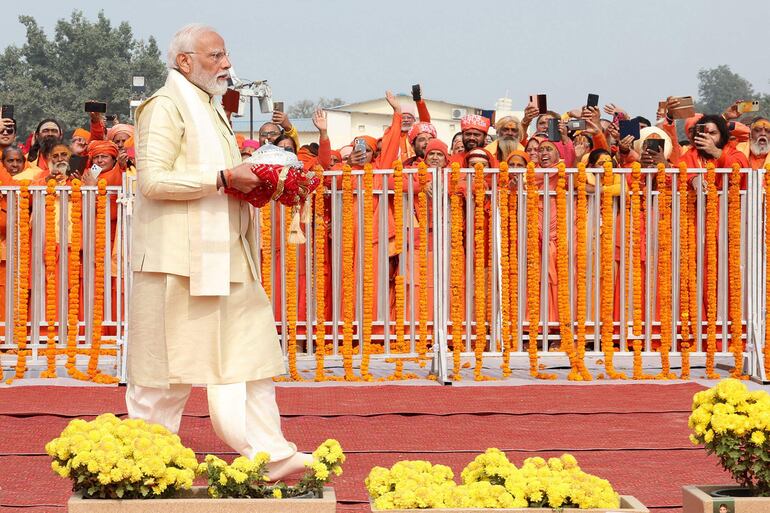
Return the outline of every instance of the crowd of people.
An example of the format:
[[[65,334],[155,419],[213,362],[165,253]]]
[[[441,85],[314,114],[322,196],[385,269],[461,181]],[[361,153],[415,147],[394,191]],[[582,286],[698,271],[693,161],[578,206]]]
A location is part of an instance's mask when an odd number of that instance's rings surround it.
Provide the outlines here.
[[[418,90],[410,102],[400,102],[389,90],[385,97],[393,111],[391,124],[382,137],[361,136],[342,148],[331,148],[325,111],[317,110],[312,117],[319,134],[318,143],[300,145],[297,131],[286,113],[274,111],[271,121],[259,127],[257,140],[237,138],[242,157],[246,158],[263,145],[271,144],[296,154],[306,169],[340,170],[346,164],[356,171],[371,163],[375,169],[391,168],[394,161],[401,160],[407,169],[424,162],[431,168],[442,168],[458,162],[465,169],[480,163],[489,168],[497,168],[503,161],[513,168],[526,167],[530,162],[539,168],[554,168],[561,162],[571,168],[582,162],[590,168],[599,168],[609,160],[615,168],[629,167],[637,161],[645,168],[654,168],[660,163],[676,168],[682,161],[690,168],[703,168],[709,162],[720,168],[728,168],[737,162],[741,167],[757,169],[770,163],[770,120],[741,113],[738,100],[722,113],[695,114],[683,119],[676,113],[681,109],[680,98],[670,97],[659,103],[655,124],[641,116],[633,117],[617,105],[581,106],[563,114],[539,108],[534,98],[525,106],[522,119],[505,114],[494,120],[474,113],[463,117],[460,131],[448,142],[439,139],[427,107]],[[109,127],[103,114],[90,112],[89,129],[77,128],[69,135],[56,119],[43,119],[32,134],[25,138],[19,134],[14,119],[1,119],[0,125],[0,186],[24,180],[40,185],[53,178],[62,186],[77,178],[89,186],[104,178],[108,185],[120,185],[124,174],[135,175],[133,125],[115,122]],[[549,274],[550,318],[556,321],[556,276],[555,225],[552,213],[549,240],[554,243]],[[305,318],[305,266],[299,266],[299,318]],[[389,244],[391,287],[401,251]],[[393,203],[387,204],[390,242],[394,239]],[[638,133],[621,136],[621,125],[629,122],[638,125]],[[609,192],[615,196],[620,194],[621,175],[617,174]],[[276,280],[274,294],[276,312],[280,312],[280,281]],[[375,179],[375,189],[385,186],[393,188],[392,178],[386,183],[379,174]],[[376,237],[373,246],[374,269],[378,269],[378,241]],[[276,245],[276,272],[280,272],[280,245]],[[677,137],[677,122],[683,123],[685,139]],[[374,280],[374,307],[376,316],[378,280]],[[595,177],[588,173],[588,191],[593,189]],[[378,204],[375,200],[375,226],[379,221]],[[543,174],[537,174],[538,186],[543,187]],[[413,183],[415,195],[420,189],[415,177]],[[329,239],[326,251],[337,242]],[[331,310],[331,297],[325,302]]]

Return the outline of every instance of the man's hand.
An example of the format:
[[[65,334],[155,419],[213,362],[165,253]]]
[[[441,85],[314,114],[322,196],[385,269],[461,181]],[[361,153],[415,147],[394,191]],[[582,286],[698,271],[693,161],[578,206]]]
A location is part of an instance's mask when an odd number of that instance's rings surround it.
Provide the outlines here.
[[[126,169],[127,167],[128,156],[125,150],[121,150],[116,160],[119,165],[121,169]]]
[[[744,100],[736,100],[731,106],[726,109],[722,115],[725,120],[728,121],[733,120],[738,118],[742,115],[738,110],[738,105]]]
[[[666,106],[665,113],[666,117],[671,118],[671,114],[673,110],[679,106],[681,102],[678,98],[670,96],[666,98]]]
[[[525,108],[522,123],[526,128],[531,122],[533,120],[539,116],[539,110],[534,103],[529,103]]]
[[[322,133],[326,132],[328,127],[327,120],[327,116],[326,112],[322,109],[317,109],[313,115],[312,119],[314,124],[318,130]]]
[[[284,131],[290,131],[293,125],[286,114],[282,112],[274,111],[272,117],[272,122],[282,127]]]
[[[599,134],[601,130],[599,124],[595,123],[590,119],[585,119],[586,125],[584,132],[592,136],[593,137]]]
[[[401,113],[401,107],[400,103],[392,92],[389,89],[386,93],[386,99],[387,101],[393,109],[395,113]]]
[[[14,127],[14,123],[12,119],[8,118],[3,118],[1,119],[0,120],[0,126],[4,129],[13,129]]]
[[[613,123],[610,123],[606,129],[607,133],[613,140],[617,142],[619,139],[619,130],[617,126]]]
[[[622,153],[629,153],[633,144],[634,140],[633,135],[627,135],[620,140],[619,145],[619,151]]]
[[[565,144],[569,142],[570,141],[568,133],[568,129],[567,124],[564,120],[559,119],[558,124],[559,122],[559,131],[561,135],[561,142]]]
[[[640,159],[640,163],[643,167],[648,168],[657,167],[657,163],[663,163],[665,166],[666,162],[665,157],[663,151],[658,151],[648,148],[643,151]]]
[[[349,156],[348,158],[350,165],[364,165],[366,158],[366,152],[362,151],[354,150]]]
[[[242,163],[225,173],[227,177],[227,186],[235,189],[245,194],[250,193],[258,184],[260,180],[252,171],[253,164],[249,163]]]
[[[616,114],[620,114],[624,115],[627,119],[629,118],[628,114],[622,109],[611,103],[609,103],[604,106],[604,112],[611,116],[615,116]]]
[[[722,150],[717,147],[712,138],[706,135],[696,133],[693,141],[695,146],[700,150],[716,159],[721,158]]]

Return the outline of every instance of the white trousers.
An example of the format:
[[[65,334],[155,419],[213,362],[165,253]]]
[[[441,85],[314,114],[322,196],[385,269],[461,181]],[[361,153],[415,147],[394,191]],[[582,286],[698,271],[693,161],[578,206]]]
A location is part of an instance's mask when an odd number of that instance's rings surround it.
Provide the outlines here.
[[[281,431],[280,416],[275,396],[275,387],[272,378],[254,381],[222,385],[207,385],[208,407],[211,420],[217,436],[238,453],[251,459],[259,452],[266,452],[270,454],[270,461],[278,461],[291,457],[296,451],[296,446],[286,441]],[[167,388],[146,387],[129,383],[126,394],[126,401],[129,417],[163,425],[173,433],[178,432],[185,404],[191,391],[191,384],[172,384]]]

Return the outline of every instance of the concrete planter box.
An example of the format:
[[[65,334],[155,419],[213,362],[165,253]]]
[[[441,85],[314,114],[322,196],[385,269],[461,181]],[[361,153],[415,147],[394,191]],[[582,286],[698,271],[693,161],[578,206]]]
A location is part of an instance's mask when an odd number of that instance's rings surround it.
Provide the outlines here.
[[[728,485],[706,486],[687,486],[683,487],[683,513],[713,513],[714,504],[720,505],[720,497],[712,497],[710,494],[716,490],[728,488],[737,488],[736,484]],[[770,512],[770,497],[731,497],[730,500],[734,502],[734,512],[731,508],[731,513],[765,513]]]
[[[336,513],[336,497],[333,488],[324,488],[324,497],[320,499],[216,499],[208,498],[207,487],[194,487],[190,490],[180,493],[178,497],[162,499],[152,499],[142,500],[138,499],[122,500],[83,499],[81,494],[72,495],[67,503],[68,513],[238,513]]]
[[[552,513],[556,510],[549,508],[524,508],[502,509],[473,508],[453,509],[445,509],[415,509],[393,510],[386,510],[390,513],[423,513],[427,511],[434,511],[442,513],[471,513],[484,511],[506,513]],[[649,513],[649,510],[640,502],[632,496],[620,496],[621,501],[620,508],[610,509],[564,509],[559,511],[573,513]],[[375,509],[372,505],[372,512],[385,511],[383,510]]]

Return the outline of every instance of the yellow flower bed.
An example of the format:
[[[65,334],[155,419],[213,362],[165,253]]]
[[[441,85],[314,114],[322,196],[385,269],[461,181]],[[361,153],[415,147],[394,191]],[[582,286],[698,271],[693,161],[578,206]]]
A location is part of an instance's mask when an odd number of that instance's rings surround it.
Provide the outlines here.
[[[169,432],[165,427],[134,419],[121,420],[112,414],[104,414],[91,421],[73,419],[59,436],[45,445],[46,452],[53,458],[51,467],[58,475],[73,480],[73,491],[82,491],[84,497],[103,498],[142,498],[165,497],[177,490],[191,489],[197,466],[196,453],[182,445],[179,437]]]
[[[691,431],[690,440],[695,444],[703,444],[709,454],[714,454],[718,457],[723,468],[732,474],[733,478],[742,486],[752,488],[757,496],[770,496],[770,461],[768,439],[770,435],[770,395],[764,391],[750,391],[742,381],[735,379],[725,379],[712,388],[695,394],[689,424]]]
[[[374,467],[366,479],[366,486],[376,509],[471,508],[515,508],[538,507],[563,508],[573,507],[584,508],[619,508],[620,498],[608,481],[582,471],[574,457],[568,454],[546,460],[539,457],[527,458],[520,469],[511,463],[502,451],[492,448],[474,459],[461,473],[462,484],[458,485],[450,468],[443,465],[433,465],[426,461],[403,461],[395,463],[390,469]]]

